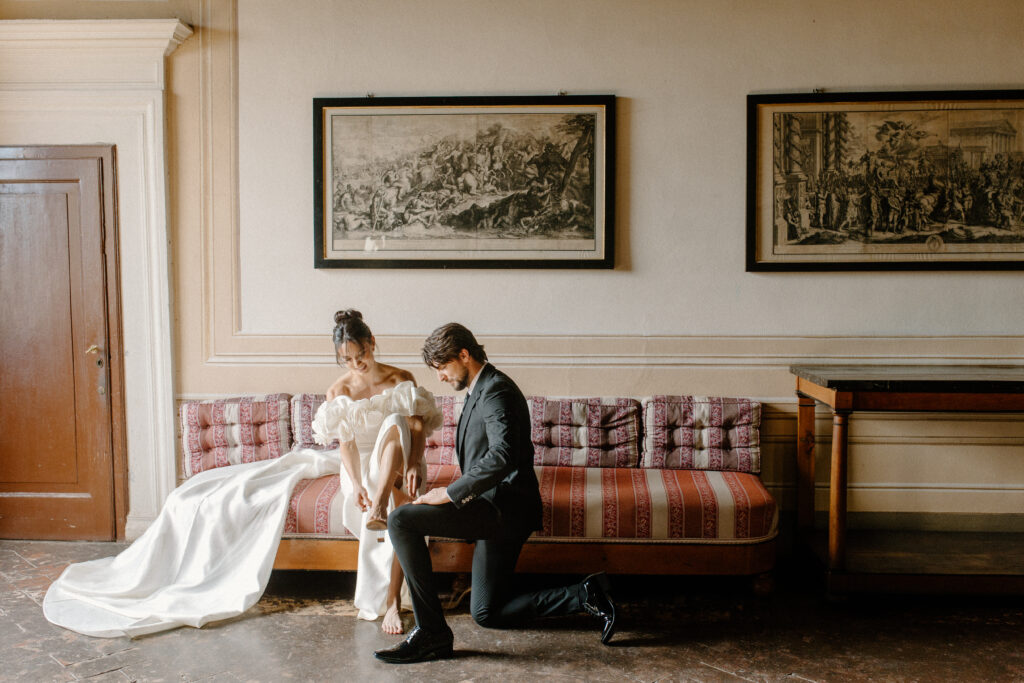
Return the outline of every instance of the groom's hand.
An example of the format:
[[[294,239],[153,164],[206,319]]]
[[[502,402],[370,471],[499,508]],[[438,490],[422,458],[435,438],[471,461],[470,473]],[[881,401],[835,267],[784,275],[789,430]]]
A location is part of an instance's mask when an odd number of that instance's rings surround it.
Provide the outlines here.
[[[420,472],[416,469],[409,469],[406,475],[407,492],[411,495],[415,494],[419,489],[421,482]]]
[[[452,502],[450,497],[448,496],[446,488],[440,487],[430,490],[412,501],[415,504],[439,505]]]

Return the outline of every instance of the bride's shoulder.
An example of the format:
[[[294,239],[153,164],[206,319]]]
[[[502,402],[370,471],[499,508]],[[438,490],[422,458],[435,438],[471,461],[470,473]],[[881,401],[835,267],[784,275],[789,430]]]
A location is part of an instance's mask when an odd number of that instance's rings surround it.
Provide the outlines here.
[[[415,378],[411,372],[402,368],[392,366],[388,366],[389,375],[389,379],[393,382],[392,386],[394,387],[406,382],[411,382],[415,387],[416,385]]]
[[[345,373],[336,380],[328,389],[326,393],[327,400],[331,400],[340,396],[344,396],[354,400],[360,391],[351,373]]]

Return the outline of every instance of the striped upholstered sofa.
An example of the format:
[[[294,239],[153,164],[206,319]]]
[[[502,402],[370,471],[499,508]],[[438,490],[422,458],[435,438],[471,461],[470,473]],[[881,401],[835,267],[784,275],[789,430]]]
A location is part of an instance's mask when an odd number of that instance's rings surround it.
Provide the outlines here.
[[[768,575],[774,564],[778,506],[760,480],[760,404],[750,399],[684,396],[656,396],[647,398],[565,398],[529,397],[534,457],[543,503],[543,529],[535,533],[521,553],[519,571],[551,573],[586,572],[601,568],[613,573],[664,574]],[[181,404],[183,474],[187,477],[208,468],[277,457],[297,447],[315,448],[310,423],[324,396],[277,394]],[[301,481],[293,492],[275,568],[355,570],[358,542],[342,525],[337,475]],[[438,399],[444,418],[442,427],[427,439],[428,487],[445,486],[460,475],[453,446],[462,397],[443,396]],[[472,544],[432,538],[431,549],[436,571],[469,571]]]

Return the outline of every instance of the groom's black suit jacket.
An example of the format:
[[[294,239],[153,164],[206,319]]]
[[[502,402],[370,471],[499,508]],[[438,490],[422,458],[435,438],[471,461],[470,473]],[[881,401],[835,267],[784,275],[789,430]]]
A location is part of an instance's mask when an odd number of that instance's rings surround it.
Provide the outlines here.
[[[542,507],[537,479],[533,466],[533,450],[529,412],[525,398],[514,381],[487,363],[480,371],[477,381],[463,408],[457,430],[456,449],[462,476],[447,487],[447,493],[458,509],[479,497],[493,505],[500,513],[503,525],[509,532],[526,534],[541,527]]]

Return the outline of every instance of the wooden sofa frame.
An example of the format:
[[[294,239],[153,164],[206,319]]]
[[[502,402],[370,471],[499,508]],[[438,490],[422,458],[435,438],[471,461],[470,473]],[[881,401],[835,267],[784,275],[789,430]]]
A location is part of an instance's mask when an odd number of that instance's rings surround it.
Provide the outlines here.
[[[726,575],[759,577],[770,573],[775,563],[776,537],[762,542],[746,544],[703,543],[587,542],[531,539],[524,547],[517,565],[518,573],[591,573],[597,567],[612,574],[663,575]],[[342,538],[283,538],[274,563],[274,569],[291,569],[356,571],[359,540]],[[438,539],[429,543],[434,570],[440,572],[469,572],[471,568],[473,542]]]

